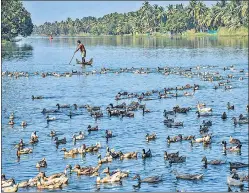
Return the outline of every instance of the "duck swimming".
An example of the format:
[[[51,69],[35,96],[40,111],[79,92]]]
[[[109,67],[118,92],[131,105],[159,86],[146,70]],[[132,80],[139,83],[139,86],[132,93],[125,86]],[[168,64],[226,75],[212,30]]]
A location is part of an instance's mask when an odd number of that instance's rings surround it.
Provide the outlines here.
[[[206,167],[208,164],[211,165],[219,165],[224,164],[226,163],[221,160],[215,160],[207,161],[207,160],[206,156],[204,156],[201,161],[205,163],[204,164]]]
[[[247,167],[249,166],[249,164],[244,163],[240,162],[229,162],[230,168],[231,170],[234,169],[242,168]]]
[[[239,145],[232,147],[228,147],[227,149],[226,144],[227,144],[226,141],[222,141],[223,149],[225,152],[227,150],[231,152],[240,152],[241,150],[242,144],[237,144]]]
[[[91,127],[91,125],[88,125],[88,129],[87,127],[88,132],[93,131],[98,131],[99,130],[98,126],[94,127]]]
[[[50,136],[52,137],[56,136],[56,131],[52,130],[51,129]]]
[[[105,157],[102,159],[101,158],[101,153],[98,157],[99,159],[98,164],[106,163],[111,162],[112,162],[112,157],[111,156]]]
[[[80,140],[82,140],[86,137],[84,135],[80,130],[79,135],[75,135],[75,133],[72,138],[73,138],[73,141]]]
[[[32,95],[32,100],[39,99],[43,99],[43,97],[41,96],[36,96]]]
[[[154,133],[153,132],[150,136],[147,132],[146,136],[145,136],[147,141],[154,140],[157,138],[156,134]]]
[[[11,113],[9,117],[10,120],[13,120],[14,118],[14,113]]]
[[[136,159],[137,157],[138,152],[131,152],[125,153],[123,154],[120,150],[120,160],[125,159],[123,158],[130,159]]]
[[[204,174],[180,174],[177,172],[175,172],[176,176],[176,179],[191,180],[198,180],[202,179],[203,175]]]
[[[234,110],[234,105],[230,105],[230,102],[228,102],[227,105],[227,109],[230,110]]]
[[[42,158],[42,160],[38,162],[37,161],[36,168],[47,167],[47,163],[45,158]]]
[[[240,124],[238,125],[243,124],[248,124],[248,119],[245,119],[237,120],[236,117],[233,117],[232,120],[234,121],[234,125]]]
[[[150,148],[146,153],[144,148],[142,151],[142,157],[143,159],[147,158],[152,157],[152,154]]]
[[[113,131],[107,130],[106,130],[105,134],[106,132],[106,136],[104,137],[108,138],[112,138],[113,137],[112,132]]]
[[[186,157],[185,156],[181,156],[179,157],[172,157],[168,159],[170,164],[175,163],[182,163],[186,161]]]
[[[58,102],[56,105],[59,111],[60,108],[70,108],[70,105],[68,104],[60,105]]]
[[[27,122],[26,121],[22,121],[20,125],[24,127],[27,126]]]
[[[55,144],[59,145],[60,144],[66,144],[67,143],[66,138],[65,136],[64,138],[59,140],[58,137],[55,137],[54,142],[55,140]]]
[[[16,155],[17,153],[17,157],[20,157],[20,155],[25,154],[29,154],[33,152],[34,151],[30,148],[26,148],[22,149],[18,148]]]
[[[226,111],[225,113],[224,111],[221,117],[223,120],[227,119]]]
[[[13,120],[11,120],[7,123],[10,125],[14,125],[15,124]]]
[[[169,159],[177,157],[179,157],[179,151],[175,153],[167,153],[167,151],[165,151],[164,154],[164,159],[168,160]]]
[[[56,117],[52,117],[46,116],[47,123],[49,123],[51,121],[55,121],[56,119]]]
[[[162,175],[160,176],[155,176],[149,177],[142,179],[141,178],[139,174],[136,174],[133,178],[133,180],[137,179],[139,183],[157,183],[161,181],[162,181]]]

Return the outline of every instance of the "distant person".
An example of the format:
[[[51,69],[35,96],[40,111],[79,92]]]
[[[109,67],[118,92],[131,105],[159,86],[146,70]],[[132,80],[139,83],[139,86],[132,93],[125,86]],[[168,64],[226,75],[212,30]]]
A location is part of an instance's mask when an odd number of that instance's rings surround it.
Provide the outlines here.
[[[85,47],[81,42],[79,39],[77,42],[78,46],[75,52],[75,53],[79,50],[80,50],[82,59],[82,64],[85,63],[86,51]]]

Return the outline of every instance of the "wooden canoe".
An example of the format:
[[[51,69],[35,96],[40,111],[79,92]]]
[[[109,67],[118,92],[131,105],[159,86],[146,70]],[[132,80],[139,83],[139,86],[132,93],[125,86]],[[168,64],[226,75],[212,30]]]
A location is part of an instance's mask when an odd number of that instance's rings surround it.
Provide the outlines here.
[[[92,65],[93,61],[93,58],[91,58],[88,62],[82,63],[80,60],[76,59],[76,63],[78,64],[87,65]]]

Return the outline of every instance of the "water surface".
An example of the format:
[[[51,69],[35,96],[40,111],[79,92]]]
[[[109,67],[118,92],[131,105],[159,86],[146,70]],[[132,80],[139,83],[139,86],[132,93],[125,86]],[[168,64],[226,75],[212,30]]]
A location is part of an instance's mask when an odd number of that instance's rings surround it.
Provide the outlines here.
[[[233,74],[235,78],[231,80],[232,90],[225,91],[223,87],[217,90],[212,89],[215,83],[201,81],[198,77],[190,78],[174,75],[166,76],[158,73],[142,74],[125,73],[117,74],[112,73],[83,76],[62,77],[58,78],[49,76],[45,78],[40,76],[21,77],[16,79],[12,77],[2,77],[2,172],[8,177],[14,177],[18,182],[32,178],[39,172],[34,165],[45,156],[49,166],[45,169],[41,169],[48,175],[55,173],[62,172],[67,164],[85,166],[98,164],[97,154],[88,154],[84,157],[79,156],[72,158],[65,159],[60,149],[64,146],[68,149],[79,146],[84,142],[87,146],[100,141],[103,147],[99,152],[104,156],[107,143],[104,137],[105,129],[111,129],[116,136],[108,141],[108,146],[124,152],[139,151],[150,148],[153,155],[152,159],[142,160],[140,154],[137,160],[115,160],[111,163],[102,165],[100,172],[108,165],[111,169],[130,170],[130,177],[123,180],[123,185],[100,185],[100,191],[134,191],[133,186],[137,183],[131,179],[138,172],[142,178],[154,175],[163,175],[163,182],[156,184],[142,184],[139,191],[174,191],[178,190],[195,191],[227,191],[226,177],[229,173],[229,164],[204,168],[201,162],[202,157],[206,155],[208,160],[219,159],[235,162],[236,161],[248,163],[248,125],[243,125],[235,127],[231,119],[234,116],[238,117],[241,113],[247,116],[246,107],[248,100],[248,78],[245,74],[248,70],[248,40],[244,39],[216,38],[218,37],[183,39],[176,39],[145,37],[106,37],[56,38],[51,42],[46,38],[34,37],[25,39],[9,47],[3,47],[2,71],[47,72],[55,72],[88,71],[99,70],[104,67],[112,69],[139,67],[148,68],[167,67],[190,67],[211,65],[217,67],[205,70],[218,72],[224,77],[229,74]],[[119,91],[142,92],[169,87],[181,86],[194,83],[200,85],[200,89],[191,97],[185,97],[146,101],[142,101],[152,112],[143,116],[141,110],[134,113],[136,118],[109,118],[104,110],[109,103],[117,104],[114,98]],[[77,111],[78,115],[69,120],[68,111],[64,110],[56,116],[59,120],[47,124],[45,117],[41,112],[42,108],[55,109],[57,103],[64,104],[87,104],[101,106],[104,113],[104,117],[96,121],[84,110]],[[171,109],[176,105],[195,108],[197,101],[204,102],[214,110],[212,117],[198,119],[193,108],[187,115],[177,114],[175,120],[184,122],[184,127],[176,129],[166,127],[163,123],[163,109]],[[191,147],[188,141],[167,146],[166,137],[180,134],[200,136],[199,127],[203,120],[211,120],[213,125],[210,129],[214,136],[211,146],[207,148],[198,143]],[[62,191],[97,191],[96,177],[80,176],[73,174],[69,180],[69,185],[63,188]],[[13,147],[21,138],[28,143],[31,131],[38,131],[39,143],[35,145],[33,154],[22,156],[19,161],[16,157],[16,151]],[[73,59],[71,66],[68,64],[76,47],[76,42],[80,38],[87,48],[87,60],[93,57],[94,63],[92,67],[81,68]],[[220,142],[225,139],[228,143],[230,136],[240,139],[243,145],[241,154],[231,153],[223,154]],[[170,165],[162,158],[165,150],[172,152],[179,151],[181,155],[187,156],[187,163]],[[71,137],[76,132],[83,131],[87,134],[86,130],[89,125],[99,125],[100,131],[87,135],[85,140],[77,142],[74,147]],[[176,180],[172,170],[182,173],[204,173],[203,181],[190,181]],[[53,129],[61,133],[60,138],[65,136],[68,140],[67,145],[62,145],[57,149],[48,134]],[[158,139],[149,143],[145,142],[145,135],[156,131]],[[8,125],[8,118],[11,112],[15,112],[15,124],[13,128]],[[43,95],[45,99],[32,101],[30,95]],[[235,111],[228,111],[226,107],[227,101],[235,105]],[[222,71],[223,67],[235,65],[235,71]],[[229,118],[225,121],[221,121],[220,114],[225,111]],[[21,120],[26,120],[28,125],[25,129],[20,126]],[[36,187],[18,190],[21,191],[36,191]],[[239,73],[239,69],[246,69],[244,73]],[[241,76],[245,77],[243,81],[238,80]],[[243,171],[248,173],[248,169],[239,169]],[[133,99],[124,101],[129,104]],[[75,56],[79,59],[80,55],[78,52]]]

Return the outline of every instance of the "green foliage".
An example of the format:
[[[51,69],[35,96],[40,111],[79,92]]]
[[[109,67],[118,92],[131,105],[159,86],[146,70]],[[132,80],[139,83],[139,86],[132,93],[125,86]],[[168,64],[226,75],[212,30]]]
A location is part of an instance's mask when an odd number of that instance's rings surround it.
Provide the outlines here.
[[[23,6],[21,2],[18,0],[2,0],[1,2],[2,10],[1,15],[2,21],[1,19],[2,31],[2,39],[7,40],[11,40],[15,37],[19,35],[21,35],[25,37],[31,34],[33,30],[33,26],[30,14]]]
[[[237,29],[243,27],[248,27],[248,1],[236,0],[228,1],[224,0],[218,1],[215,5],[210,8],[206,6],[204,2],[195,0],[190,0],[189,5],[185,6],[181,4],[174,5],[170,5],[165,8],[161,6],[155,5],[152,6],[149,2],[145,1],[139,10],[122,14],[116,12],[114,13],[108,14],[100,18],[90,17],[85,17],[81,19],[76,19],[74,22],[70,17],[65,21],[51,23],[47,22],[42,25],[34,27],[34,34],[43,35],[50,35],[51,33],[55,35],[71,35],[86,34],[103,35],[146,34],[155,34],[162,33],[181,34],[192,29],[193,29],[195,33],[203,34],[209,30],[216,30],[222,27],[229,29]]]

